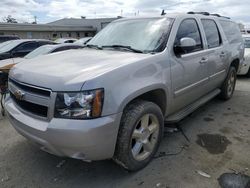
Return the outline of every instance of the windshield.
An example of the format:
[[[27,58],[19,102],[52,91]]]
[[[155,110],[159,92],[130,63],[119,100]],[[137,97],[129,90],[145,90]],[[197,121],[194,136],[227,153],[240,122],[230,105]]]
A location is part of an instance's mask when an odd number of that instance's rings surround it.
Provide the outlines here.
[[[11,42],[13,42],[11,40],[9,41],[5,41],[7,42],[0,43],[0,48],[1,48]]]
[[[141,51],[145,53],[150,52],[155,52],[163,43],[163,42],[167,40],[167,35],[169,31],[172,19],[166,18],[152,18],[148,19],[137,19],[125,20],[114,22],[110,24],[106,27],[91,40],[87,45],[94,45],[98,47],[109,46],[128,46],[134,49]]]
[[[250,38],[246,38],[244,39],[245,43],[245,48],[250,48]]]
[[[11,50],[23,42],[22,40],[12,40],[12,41],[1,47],[0,50],[1,53],[10,51]]]
[[[49,53],[54,47],[53,45],[45,45],[43,46],[42,46],[34,50],[28,54],[23,58],[27,59],[31,59],[36,57],[40,55],[44,55]]]

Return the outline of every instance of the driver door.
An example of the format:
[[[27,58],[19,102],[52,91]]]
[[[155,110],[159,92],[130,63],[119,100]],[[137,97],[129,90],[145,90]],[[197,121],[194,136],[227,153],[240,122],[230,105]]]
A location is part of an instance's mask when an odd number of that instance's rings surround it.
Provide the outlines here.
[[[202,37],[198,24],[196,20],[192,18],[188,18],[183,20],[180,24],[175,37],[173,47],[173,55],[171,55],[171,73],[172,81],[173,101],[172,105],[173,113],[192,103],[207,93],[206,85],[208,82],[208,53],[204,49]],[[176,50],[180,43],[181,39],[186,37],[191,38],[195,40],[196,46],[188,50]]]

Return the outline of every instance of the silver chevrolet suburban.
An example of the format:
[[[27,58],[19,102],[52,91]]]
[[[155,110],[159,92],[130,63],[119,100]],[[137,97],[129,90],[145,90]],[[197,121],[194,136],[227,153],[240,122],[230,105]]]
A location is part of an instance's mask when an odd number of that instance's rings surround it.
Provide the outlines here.
[[[144,167],[151,161],[157,150],[163,136],[164,124],[177,122],[217,95],[224,100],[230,99],[234,91],[237,73],[241,66],[244,54],[244,44],[238,26],[228,18],[215,14],[190,12],[186,14],[171,14],[159,17],[134,18],[117,20],[110,24],[93,38],[84,49],[66,51],[32,59],[17,65],[10,71],[10,76],[8,81],[10,96],[6,99],[5,104],[10,122],[19,133],[35,143],[43,150],[52,154],[88,161],[111,159],[129,171],[135,171]]]

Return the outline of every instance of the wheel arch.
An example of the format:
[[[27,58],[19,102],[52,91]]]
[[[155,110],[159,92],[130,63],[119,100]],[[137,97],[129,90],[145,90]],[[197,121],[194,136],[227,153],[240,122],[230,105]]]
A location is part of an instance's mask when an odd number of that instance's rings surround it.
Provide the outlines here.
[[[135,94],[131,95],[125,99],[120,108],[121,108],[122,113],[128,105],[137,100],[143,100],[152,102],[159,106],[162,112],[163,116],[166,114],[167,108],[167,92],[165,88],[157,86],[159,87],[147,88]]]
[[[231,62],[230,67],[235,67],[237,73],[239,71],[240,63],[240,59],[237,58],[235,59]]]

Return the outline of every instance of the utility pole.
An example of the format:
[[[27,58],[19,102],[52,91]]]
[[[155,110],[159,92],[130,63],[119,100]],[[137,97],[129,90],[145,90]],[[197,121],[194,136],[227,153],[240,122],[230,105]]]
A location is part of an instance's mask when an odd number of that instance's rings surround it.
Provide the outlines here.
[[[34,24],[37,24],[37,16],[34,16],[34,21],[35,19]]]

